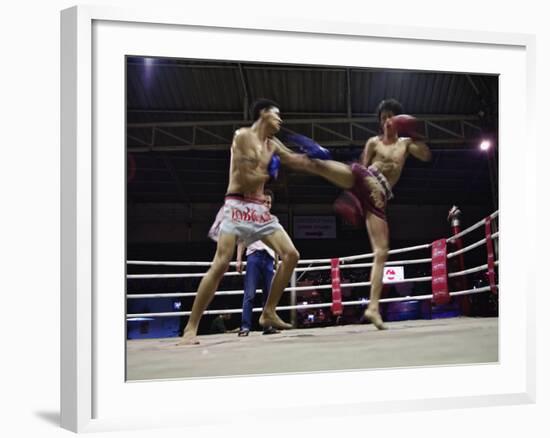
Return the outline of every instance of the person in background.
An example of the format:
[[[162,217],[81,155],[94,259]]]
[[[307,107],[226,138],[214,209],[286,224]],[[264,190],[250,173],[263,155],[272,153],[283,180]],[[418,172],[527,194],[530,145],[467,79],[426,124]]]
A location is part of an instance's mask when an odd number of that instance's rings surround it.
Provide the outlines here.
[[[268,297],[274,273],[274,267],[277,263],[277,256],[273,250],[266,245],[260,240],[252,243],[246,247],[247,265],[244,283],[244,294],[242,308],[242,316],[240,329],[237,336],[241,337],[248,336],[252,327],[253,305],[257,288],[262,288],[262,303],[265,304]],[[242,272],[243,268],[242,258],[245,248],[244,243],[240,242],[237,248],[237,263],[236,268],[238,272]],[[274,197],[272,190],[266,189],[264,192],[264,203],[268,210],[271,210]],[[266,335],[278,333],[278,331],[271,326],[264,327],[263,334]]]
[[[228,313],[224,313],[216,316],[212,322],[210,328],[210,333],[212,334],[229,333],[233,333],[237,331],[237,329],[228,330],[226,324],[231,318],[231,315]]]

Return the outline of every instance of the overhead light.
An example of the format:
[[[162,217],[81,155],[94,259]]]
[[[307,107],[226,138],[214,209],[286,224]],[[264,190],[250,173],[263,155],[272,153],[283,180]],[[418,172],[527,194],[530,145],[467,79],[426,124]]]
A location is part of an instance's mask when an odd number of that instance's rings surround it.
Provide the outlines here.
[[[480,149],[485,151],[488,150],[491,146],[491,142],[488,140],[483,140],[480,144]]]

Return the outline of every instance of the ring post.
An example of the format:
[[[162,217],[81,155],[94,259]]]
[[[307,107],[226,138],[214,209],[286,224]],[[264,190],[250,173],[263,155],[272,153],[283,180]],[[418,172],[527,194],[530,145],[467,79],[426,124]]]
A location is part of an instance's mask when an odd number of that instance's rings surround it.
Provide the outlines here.
[[[290,304],[292,306],[296,306],[296,291],[295,289],[297,281],[296,278],[296,271],[294,270],[291,277],[291,283]],[[297,325],[296,310],[294,307],[291,311],[291,323],[293,327],[293,328],[297,328]]]
[[[451,224],[452,235],[458,235],[461,231],[461,223],[460,219],[462,211],[454,204],[448,213],[448,220]],[[452,279],[451,283],[453,286],[452,290],[465,290],[467,289],[465,276],[460,276]],[[464,315],[470,315],[471,313],[470,303],[467,297],[463,296],[455,299],[460,300],[460,306],[461,310]],[[456,269],[452,270],[461,271],[465,270],[463,254],[459,254],[455,259]],[[460,251],[463,247],[462,237],[450,240],[449,244],[454,245],[454,251]]]

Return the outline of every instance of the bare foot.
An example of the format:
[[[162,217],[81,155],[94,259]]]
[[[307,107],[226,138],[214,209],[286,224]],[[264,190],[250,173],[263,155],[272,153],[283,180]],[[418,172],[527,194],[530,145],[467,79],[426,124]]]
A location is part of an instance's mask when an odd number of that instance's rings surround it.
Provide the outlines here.
[[[185,332],[180,342],[175,345],[178,346],[199,345],[200,343],[196,335],[194,334],[187,334]]]
[[[260,317],[259,322],[261,326],[266,328],[271,326],[276,329],[291,329],[292,325],[287,323],[280,319],[276,313],[268,314],[267,315],[264,310]]]
[[[388,328],[383,324],[383,321],[379,312],[378,311],[374,311],[370,309],[367,309],[364,314],[365,318],[367,318],[376,328],[380,330],[384,330]]]

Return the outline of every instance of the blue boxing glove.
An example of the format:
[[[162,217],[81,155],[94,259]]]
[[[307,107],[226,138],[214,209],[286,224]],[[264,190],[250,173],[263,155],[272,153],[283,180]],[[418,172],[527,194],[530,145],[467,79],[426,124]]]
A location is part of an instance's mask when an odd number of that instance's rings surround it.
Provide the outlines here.
[[[280,166],[281,163],[280,158],[277,154],[273,154],[267,168],[269,176],[273,179],[277,179]]]
[[[305,136],[298,134],[291,134],[287,136],[287,141],[288,141],[297,145],[303,153],[305,153],[309,158],[325,160],[331,159],[330,151],[324,148],[317,143],[313,140]]]

